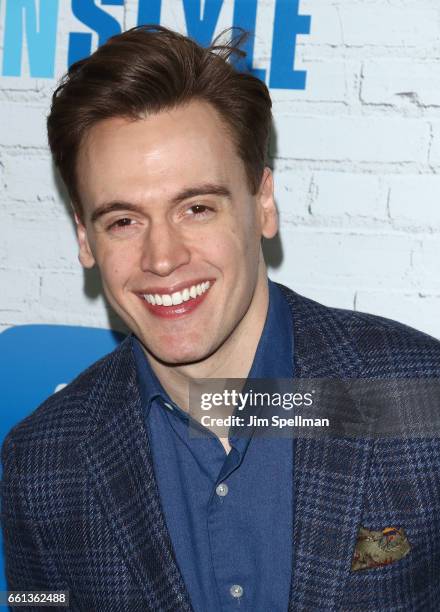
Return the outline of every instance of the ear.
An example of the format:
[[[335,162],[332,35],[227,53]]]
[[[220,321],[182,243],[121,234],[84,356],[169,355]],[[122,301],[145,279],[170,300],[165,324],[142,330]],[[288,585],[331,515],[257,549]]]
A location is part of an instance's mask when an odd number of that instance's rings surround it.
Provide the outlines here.
[[[278,230],[278,216],[274,196],[274,192],[273,173],[269,167],[265,167],[257,196],[259,207],[260,215],[261,233],[264,237],[269,239],[274,237]]]
[[[87,235],[87,231],[85,226],[76,212],[74,215],[76,225],[76,229],[79,246],[79,255],[78,257],[81,264],[85,268],[92,268],[95,264],[95,259],[92,252]]]

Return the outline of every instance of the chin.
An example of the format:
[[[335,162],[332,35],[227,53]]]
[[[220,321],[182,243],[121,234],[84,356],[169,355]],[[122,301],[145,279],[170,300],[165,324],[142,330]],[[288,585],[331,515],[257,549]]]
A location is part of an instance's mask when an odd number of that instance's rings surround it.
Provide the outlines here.
[[[170,347],[166,349],[162,347],[158,350],[156,350],[147,343],[144,343],[148,351],[159,361],[166,365],[174,366],[183,365],[187,365],[199,362],[208,357],[210,353],[206,350],[201,349],[200,347],[190,346],[185,347],[181,345],[174,348]]]

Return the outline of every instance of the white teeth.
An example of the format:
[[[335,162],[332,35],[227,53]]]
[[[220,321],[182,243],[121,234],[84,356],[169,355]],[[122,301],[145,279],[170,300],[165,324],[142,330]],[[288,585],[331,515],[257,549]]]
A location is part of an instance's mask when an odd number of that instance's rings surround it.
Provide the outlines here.
[[[161,305],[165,306],[178,305],[191,299],[193,299],[203,294],[209,289],[211,284],[209,280],[186,288],[181,291],[174,292],[173,294],[165,294],[161,295],[157,294],[144,294],[143,297],[149,303],[153,305]]]
[[[175,305],[181,304],[183,300],[183,297],[181,293],[180,292],[176,292],[172,294],[172,304]]]

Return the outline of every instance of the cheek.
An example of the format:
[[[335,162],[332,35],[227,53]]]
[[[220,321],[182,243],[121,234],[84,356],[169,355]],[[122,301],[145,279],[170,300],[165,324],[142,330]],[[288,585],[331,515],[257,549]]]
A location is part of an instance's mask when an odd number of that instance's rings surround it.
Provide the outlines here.
[[[198,244],[197,250],[203,260],[204,260],[221,271],[222,275],[231,276],[237,281],[241,276],[249,280],[254,277],[254,269],[257,270],[259,259],[260,240],[257,232],[253,231],[253,228],[247,227],[245,232],[242,228],[236,227],[222,232],[218,232],[211,239]]]
[[[130,277],[133,274],[135,262],[133,260],[133,254],[120,249],[107,249],[101,253],[97,261],[98,267],[101,273],[102,278],[105,285],[115,289],[124,284]]]
[[[245,252],[255,253],[259,247],[261,235],[256,212],[257,203],[252,200],[246,203],[242,208],[241,214],[237,221],[235,228],[235,232],[237,235],[243,250]]]
[[[251,264],[255,259],[255,263],[257,263],[261,240],[261,238],[256,221],[255,216],[249,215],[248,216],[240,227],[235,230],[235,235],[234,235],[236,244],[242,258],[243,258]]]
[[[193,245],[192,251],[196,258],[200,257],[211,264],[220,269],[228,268],[232,262],[236,262],[243,256],[242,243],[239,233],[231,229],[225,230],[218,230],[210,236],[206,236]]]

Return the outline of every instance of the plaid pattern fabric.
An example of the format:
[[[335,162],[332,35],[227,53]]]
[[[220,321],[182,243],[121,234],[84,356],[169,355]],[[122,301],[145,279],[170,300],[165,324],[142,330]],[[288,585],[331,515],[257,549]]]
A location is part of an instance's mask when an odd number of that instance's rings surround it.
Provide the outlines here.
[[[175,558],[161,507],[148,438],[145,431],[130,338],[126,340],[112,353],[93,365],[63,390],[54,395],[10,432],[3,446],[2,518],[8,586],[10,590],[70,590],[71,610],[84,612],[187,611],[193,610]],[[293,565],[289,611],[390,612],[432,612],[440,610],[440,439],[311,439],[299,438],[296,445],[294,480],[295,520],[292,531]],[[324,307],[281,286],[294,316],[294,363],[296,376],[315,378],[440,378],[440,343],[424,334],[379,317]],[[392,526],[403,527],[412,547],[408,555],[390,566],[354,572],[350,568],[359,525],[372,530]]]

